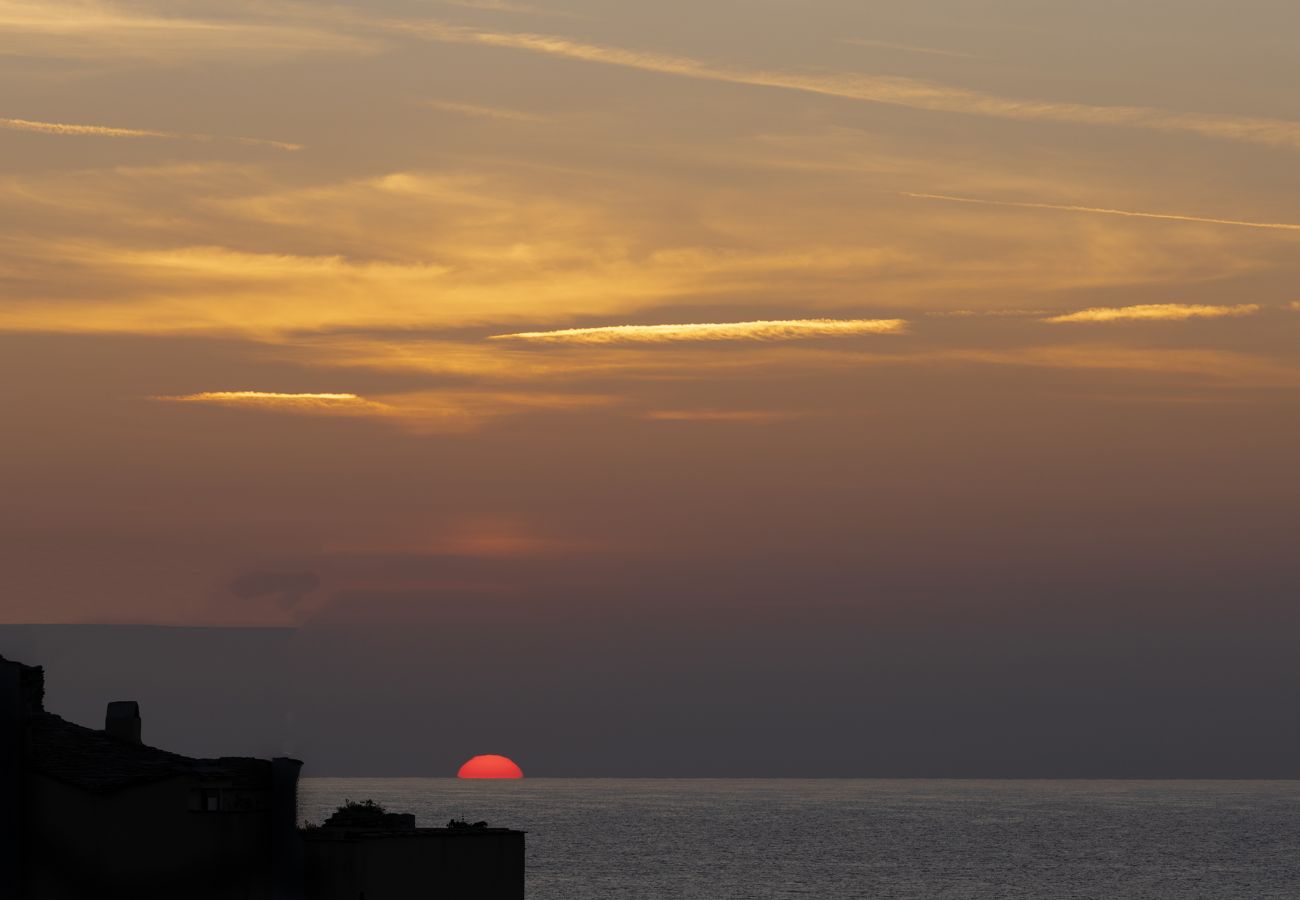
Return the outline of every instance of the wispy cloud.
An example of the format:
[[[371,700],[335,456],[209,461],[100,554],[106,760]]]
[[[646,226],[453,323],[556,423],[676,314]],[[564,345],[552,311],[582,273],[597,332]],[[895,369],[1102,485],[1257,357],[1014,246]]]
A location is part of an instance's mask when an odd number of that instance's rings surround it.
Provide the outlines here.
[[[250,335],[299,345],[305,336],[388,329],[402,333],[401,365],[492,364],[509,357],[512,372],[544,365],[608,362],[607,356],[529,352],[537,344],[475,341],[492,360],[417,347],[420,330],[470,327],[482,334],[547,330],[575,325],[744,320],[758,307],[794,319],[835,316],[862,309],[864,284],[900,311],[879,314],[913,319],[942,308],[1043,308],[1042,316],[1068,311],[1041,298],[1069,290],[1088,290],[1088,305],[1120,305],[1099,291],[1112,287],[1158,286],[1159,299],[1188,299],[1169,287],[1256,272],[1291,242],[1252,240],[1263,233],[1202,227],[1170,228],[1154,243],[1132,228],[1049,229],[1029,215],[1006,217],[997,234],[1007,252],[989,253],[986,230],[950,227],[967,207],[926,206],[918,216],[860,213],[858,200],[871,202],[873,189],[863,185],[851,204],[773,180],[769,188],[669,191],[660,177],[626,177],[616,192],[582,174],[407,170],[327,178],[296,169],[291,181],[265,161],[19,172],[0,178],[0,204],[14,223],[0,242],[0,271],[5,281],[0,331]],[[1016,196],[1041,196],[1046,187],[1015,182]],[[942,173],[908,171],[907,182],[923,184]],[[619,367],[628,365],[626,345],[609,344]],[[885,198],[894,208],[919,201]],[[736,354],[722,354],[729,366],[742,363]],[[709,311],[684,318],[681,308]]]
[[[0,118],[0,128],[11,130],[58,135],[121,138],[153,138],[198,141],[227,141],[256,146],[264,146],[286,151],[302,150],[302,145],[286,142],[259,138],[231,137],[203,134],[127,128],[99,125],[50,122],[13,118]]]
[[[250,390],[212,391],[180,395],[159,395],[148,398],[155,401],[249,409],[272,413],[384,420],[411,432],[438,433],[471,431],[504,416],[538,410],[577,411],[610,404],[615,399],[605,395],[480,391],[423,391],[366,397],[351,393],[290,393]]]
[[[543,342],[593,344],[677,342],[681,341],[776,340],[866,334],[897,334],[906,331],[906,322],[900,319],[856,320],[823,319],[767,320],[727,323],[715,323],[607,326],[494,335],[489,339]]]
[[[793,418],[793,414],[785,412],[753,410],[681,409],[650,410],[642,417],[654,421],[681,422],[707,422],[753,424],[768,424]]]
[[[503,107],[487,106],[448,101],[434,100],[423,100],[420,105],[445,112],[472,117],[534,123],[548,121],[546,116]]]
[[[918,199],[1001,207],[1048,210],[1150,219],[1221,225],[1272,230],[1300,231],[1300,224],[1288,223],[1275,223],[1163,213],[1124,210],[1100,207],[1032,202],[1007,201],[937,194],[910,192],[900,192],[901,196]]]
[[[9,54],[88,59],[136,59],[173,64],[216,59],[274,58],[319,52],[372,52],[380,45],[340,29],[322,28],[294,22],[191,18],[180,14],[159,15],[127,6],[91,0],[0,0],[0,37],[7,38]]]
[[[926,110],[1018,120],[1087,125],[1125,126],[1300,148],[1300,122],[1267,118],[1184,113],[1151,107],[1105,105],[1012,98],[906,77],[857,74],[814,74],[730,67],[686,57],[578,42],[560,36],[481,30],[434,21],[417,22],[394,20],[385,27],[435,41],[516,49],[571,59],[700,79],[774,88]]]
[[[1048,310],[1013,308],[1008,309],[998,308],[989,309],[961,309],[928,311],[925,315],[930,318],[1023,318],[1044,315]]]
[[[457,7],[494,12],[502,12],[545,17],[578,18],[584,18],[580,14],[565,10],[549,9],[526,4],[508,2],[508,0],[439,0],[444,4]]]
[[[885,41],[857,38],[841,38],[838,42],[850,45],[930,55],[977,60],[985,60],[989,58],[974,54],[946,49],[937,48]]]
[[[279,409],[283,411],[314,412],[362,412],[382,409],[382,404],[376,404],[352,393],[289,393],[247,390],[233,391],[212,391],[173,396],[159,395],[150,399],[169,402],[209,404],[228,406]]]
[[[1222,305],[1171,304],[1149,304],[1120,307],[1098,307],[1046,318],[1041,321],[1052,323],[1100,323],[1122,321],[1179,321],[1200,318],[1221,318],[1251,315],[1261,310],[1258,304]]]
[[[147,137],[166,138],[177,137],[173,133],[151,130],[122,128],[105,126],[46,122],[12,118],[0,118],[0,128],[12,130],[65,135],[86,135],[116,137]]]

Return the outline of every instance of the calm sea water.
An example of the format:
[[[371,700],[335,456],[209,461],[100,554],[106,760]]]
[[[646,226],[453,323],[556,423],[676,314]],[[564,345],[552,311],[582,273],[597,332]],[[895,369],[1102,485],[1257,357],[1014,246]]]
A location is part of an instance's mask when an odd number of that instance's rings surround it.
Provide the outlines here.
[[[607,898],[1036,898],[1235,898],[1300,898],[1300,782],[903,781],[899,780],[593,780],[529,779],[517,782],[474,782],[451,779],[307,779],[301,789],[301,816],[318,822],[345,799],[374,799],[394,811],[416,812],[419,825],[441,825],[453,817],[527,829],[529,900],[603,900]]]

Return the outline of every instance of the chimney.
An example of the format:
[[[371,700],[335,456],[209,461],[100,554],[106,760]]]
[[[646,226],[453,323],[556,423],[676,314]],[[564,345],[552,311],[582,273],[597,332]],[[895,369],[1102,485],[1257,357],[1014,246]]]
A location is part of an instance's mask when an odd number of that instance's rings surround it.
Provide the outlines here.
[[[139,704],[135,701],[113,701],[108,704],[106,716],[105,732],[111,736],[120,740],[135,744],[141,744],[141,720],[139,712]]]
[[[272,789],[270,825],[271,829],[272,883],[271,897],[275,900],[301,900],[303,894],[305,867],[303,842],[297,828],[298,813],[297,788],[302,762],[288,757],[277,757],[271,760]]]

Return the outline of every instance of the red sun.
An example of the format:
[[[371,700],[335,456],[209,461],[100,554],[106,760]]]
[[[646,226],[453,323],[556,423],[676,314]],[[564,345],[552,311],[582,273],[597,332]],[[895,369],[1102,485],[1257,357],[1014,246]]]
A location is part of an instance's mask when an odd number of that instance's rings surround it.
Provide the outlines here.
[[[488,754],[475,756],[462,765],[458,773],[458,777],[464,779],[519,779],[524,777],[521,769],[511,760],[504,756]]]

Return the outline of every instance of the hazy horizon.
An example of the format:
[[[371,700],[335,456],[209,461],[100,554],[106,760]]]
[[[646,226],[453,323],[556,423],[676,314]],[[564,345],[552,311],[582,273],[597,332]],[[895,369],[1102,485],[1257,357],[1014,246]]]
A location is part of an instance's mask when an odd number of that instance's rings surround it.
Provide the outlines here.
[[[0,626],[0,654],[46,668],[48,710],[89,727],[102,727],[105,703],[124,698],[141,702],[144,742],[193,756],[290,755],[305,760],[304,777],[451,777],[470,755],[501,752],[519,763],[527,777],[727,777],[1223,779],[1294,779],[1295,718],[1277,714],[1300,698],[1294,681],[1263,698],[1255,694],[1263,674],[1291,666],[1289,635],[1254,644],[1254,667],[1208,689],[1213,673],[1186,687],[1164,685],[1151,663],[1187,670],[1206,665],[1241,641],[1241,635],[1186,631],[1146,636],[1146,643],[1111,657],[1111,672],[1099,683],[1080,676],[1081,662],[1113,636],[1037,632],[1044,651],[1062,657],[1052,664],[1017,647],[1027,636],[1001,637],[982,631],[973,645],[961,635],[899,630],[870,643],[849,634],[836,645],[821,637],[828,661],[818,670],[783,662],[751,663],[751,684],[772,702],[746,700],[718,677],[717,661],[698,651],[673,660],[677,683],[663,684],[664,667],[629,633],[601,655],[556,666],[590,638],[540,633],[508,663],[474,669],[472,661],[491,638],[482,628],[455,634],[380,628],[233,629],[78,625],[74,626]],[[823,695],[804,705],[774,692],[774,681],[822,685]],[[864,689],[881,675],[914,682],[928,666],[927,684]],[[836,659],[849,641],[876,652],[852,665]],[[661,698],[683,681],[699,681],[700,691],[674,691],[670,706]],[[359,662],[351,648],[366,647],[379,663]],[[1236,722],[1232,734],[1216,734],[1214,725]],[[525,690],[517,686],[520,671],[534,673]],[[1030,672],[1038,683],[1017,683]]]

